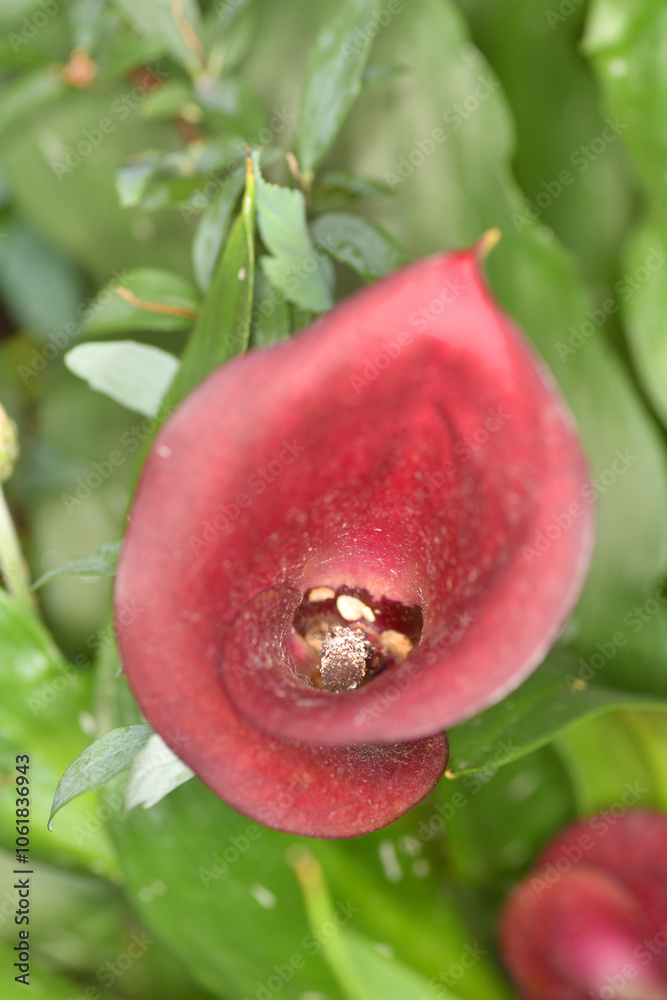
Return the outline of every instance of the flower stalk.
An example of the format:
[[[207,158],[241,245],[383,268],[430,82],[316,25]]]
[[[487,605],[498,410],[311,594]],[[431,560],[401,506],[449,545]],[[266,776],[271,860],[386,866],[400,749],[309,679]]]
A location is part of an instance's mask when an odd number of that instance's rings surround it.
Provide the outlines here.
[[[30,581],[27,566],[22,554],[17,532],[1,485],[11,477],[19,452],[17,427],[0,405],[0,573],[7,589],[18,601],[33,611],[34,602],[30,589]]]

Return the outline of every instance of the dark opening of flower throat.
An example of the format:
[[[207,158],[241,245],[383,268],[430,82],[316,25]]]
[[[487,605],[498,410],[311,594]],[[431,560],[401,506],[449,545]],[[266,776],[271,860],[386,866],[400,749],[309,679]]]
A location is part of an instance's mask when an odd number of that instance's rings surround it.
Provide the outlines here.
[[[336,693],[352,690],[366,683],[387,667],[402,661],[420,641],[423,625],[422,610],[417,606],[407,606],[387,598],[373,599],[366,590],[344,585],[334,588],[324,584],[309,589],[293,616],[292,650],[299,673],[307,678],[315,687]]]

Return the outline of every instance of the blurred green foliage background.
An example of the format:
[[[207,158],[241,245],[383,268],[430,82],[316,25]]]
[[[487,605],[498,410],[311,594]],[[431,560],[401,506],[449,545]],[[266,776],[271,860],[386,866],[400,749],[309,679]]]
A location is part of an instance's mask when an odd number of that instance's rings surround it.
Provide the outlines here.
[[[14,755],[31,753],[33,863],[32,994],[43,999],[108,997],[330,1000],[512,997],[494,940],[499,906],[551,835],[576,816],[631,805],[667,809],[667,620],[662,588],[666,565],[667,263],[665,180],[667,173],[667,68],[663,56],[667,9],[657,0],[382,0],[214,0],[5,0],[0,9],[0,401],[20,428],[21,458],[5,491],[34,579],[119,537],[142,453],[150,437],[149,419],[91,388],[62,362],[80,342],[132,339],[178,355],[210,290],[243,187],[244,141],[261,148],[262,169],[271,181],[305,190],[313,240],[340,239],[332,270],[337,300],[406,259],[475,242],[492,225],[504,236],[486,264],[493,291],[545,358],[576,416],[591,464],[599,533],[593,567],[579,606],[556,651],[510,699],[451,732],[451,776],[420,807],[385,831],[350,842],[308,842],[311,870],[293,852],[297,838],[258,828],[192,780],[151,809],[124,813],[120,779],[70,803],[46,831],[53,792],[64,769],[97,735],[141,720],[118,670],[110,617],[111,576],[55,575],[38,592],[40,618],[0,591],[1,937],[6,964],[2,989],[13,993]],[[306,99],[317,73],[322,93],[337,85],[321,38],[344,9],[350,44],[363,57],[346,106]],[[269,343],[303,327],[315,311],[292,299],[251,328],[251,344]],[[136,307],[136,298],[169,305],[165,314]],[[255,304],[272,291],[258,270]],[[119,284],[132,292],[135,304],[106,290]],[[611,472],[619,452],[631,456],[622,473]]]

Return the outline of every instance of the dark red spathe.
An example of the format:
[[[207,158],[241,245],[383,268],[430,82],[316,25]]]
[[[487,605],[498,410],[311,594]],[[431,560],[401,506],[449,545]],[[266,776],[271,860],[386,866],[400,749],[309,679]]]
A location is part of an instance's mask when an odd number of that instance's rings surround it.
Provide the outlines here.
[[[522,990],[522,1000],[667,1000],[667,815],[637,809],[618,816],[603,814],[570,826],[549,846],[535,870],[516,888],[505,910],[501,925],[501,947],[507,965]]]
[[[176,751],[221,798],[261,822],[305,835],[338,837],[374,830],[405,812],[431,789],[445,768],[447,752],[442,730],[504,697],[542,660],[575,602],[588,563],[592,534],[590,510],[581,497],[588,473],[575,433],[552,381],[485,289],[474,250],[424,259],[357,294],[291,341],[230,361],[195,390],[163,428],[148,459],[129,522],[115,593],[119,607],[131,600],[144,610],[131,623],[118,623],[120,645],[129,682],[147,718],[168,743],[185,734]],[[294,610],[309,587],[346,585],[423,610],[423,641],[409,656],[356,690],[335,694],[312,687],[293,670],[288,640]]]

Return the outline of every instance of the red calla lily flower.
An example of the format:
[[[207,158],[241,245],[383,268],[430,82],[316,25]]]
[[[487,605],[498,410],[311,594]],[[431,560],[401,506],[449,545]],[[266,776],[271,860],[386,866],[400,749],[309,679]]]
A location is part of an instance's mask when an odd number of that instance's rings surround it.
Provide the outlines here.
[[[501,926],[501,946],[506,961],[522,991],[523,1000],[667,1000],[667,816],[637,809],[620,815],[602,814],[571,826],[547,849],[538,868],[518,886],[504,911]]]
[[[149,455],[131,513],[116,585],[117,606],[143,609],[135,616],[118,616],[118,635],[128,681],[150,724],[223,800],[262,823],[305,835],[343,838],[387,825],[427,794],[447,766],[446,728],[504,697],[541,661],[573,606],[589,561],[592,533],[590,506],[581,501],[588,474],[575,431],[551,378],[492,299],[479,276],[478,249],[426,258],[354,295],[293,340],[231,360],[197,387],[162,429]]]

